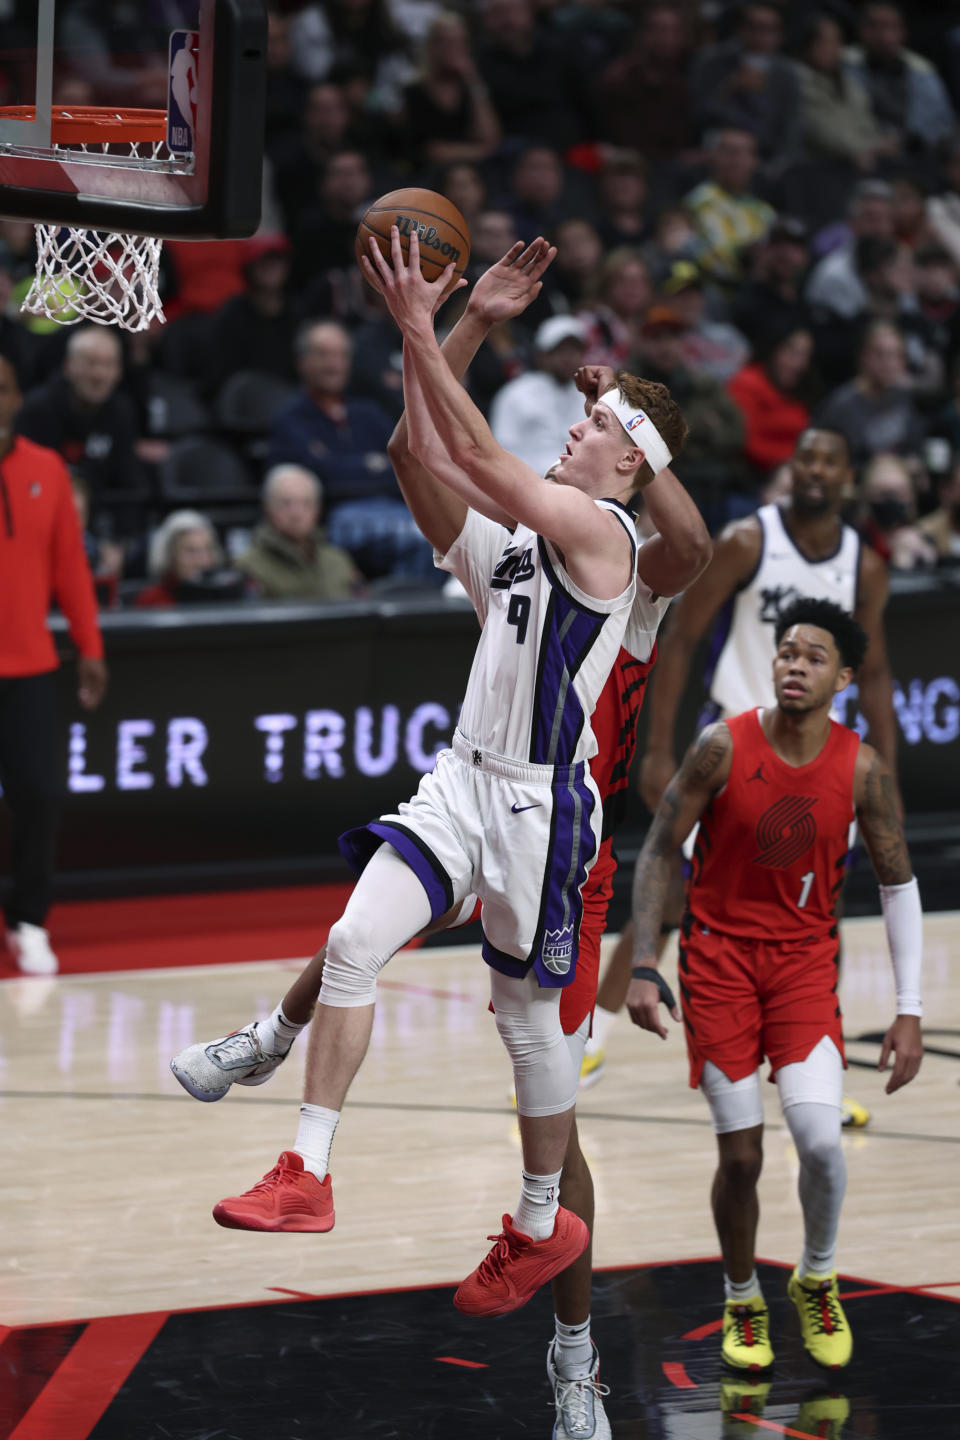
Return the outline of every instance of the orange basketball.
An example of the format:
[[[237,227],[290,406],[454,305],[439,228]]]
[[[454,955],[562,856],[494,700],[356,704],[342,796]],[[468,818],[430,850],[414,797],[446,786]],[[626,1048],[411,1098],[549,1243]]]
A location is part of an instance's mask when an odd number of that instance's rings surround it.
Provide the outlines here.
[[[404,188],[389,193],[374,201],[360,221],[355,246],[358,263],[362,253],[370,259],[369,236],[374,236],[382,254],[390,262],[390,230],[392,225],[398,225],[403,253],[408,255],[410,235],[416,227],[419,238],[421,272],[427,280],[435,280],[451,261],[455,263],[454,284],[463,274],[469,260],[470,238],[467,223],[457,208],[440,193],[420,188]]]

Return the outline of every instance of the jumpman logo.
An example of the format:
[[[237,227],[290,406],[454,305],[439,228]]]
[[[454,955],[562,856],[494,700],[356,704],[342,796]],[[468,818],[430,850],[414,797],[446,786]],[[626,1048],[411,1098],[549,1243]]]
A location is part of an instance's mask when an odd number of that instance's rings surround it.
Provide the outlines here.
[[[758,766],[756,772],[748,778],[747,783],[756,780],[760,780],[764,783],[769,784],[769,782],[763,773],[763,761]]]

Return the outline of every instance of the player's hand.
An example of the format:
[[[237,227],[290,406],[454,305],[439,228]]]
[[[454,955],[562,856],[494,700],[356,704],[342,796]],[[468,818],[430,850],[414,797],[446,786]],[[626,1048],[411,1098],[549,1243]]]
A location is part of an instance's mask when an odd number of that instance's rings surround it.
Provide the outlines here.
[[[668,785],[677,771],[676,757],[670,752],[662,750],[647,750],[641,760],[639,775],[639,786],[641,797],[651,812],[655,811]]]
[[[896,1057],[892,1073],[885,1088],[885,1093],[891,1094],[914,1079],[920,1068],[923,1051],[920,1018],[912,1015],[898,1015],[883,1039],[878,1069],[882,1072],[887,1070],[891,1053],[895,1052]]]
[[[78,685],[78,699],[82,707],[87,710],[94,710],[100,705],[106,692],[108,680],[108,672],[104,661],[98,658],[80,657],[77,663]]]
[[[626,1006],[632,1022],[641,1028],[657,1034],[665,1040],[668,1036],[668,1031],[661,1021],[659,1010],[661,999],[657,984],[652,981],[643,979],[632,979],[626,997]],[[669,1012],[674,1022],[679,1022],[681,1017],[675,1004]]]
[[[615,373],[612,367],[599,365],[584,365],[577,370],[574,377],[576,386],[585,397],[585,413],[589,416],[597,399],[616,385]]]
[[[541,292],[543,275],[556,256],[557,250],[542,237],[538,238],[526,247],[522,241],[518,242],[476,281],[467,306],[488,326],[518,317]]]
[[[408,256],[403,255],[398,226],[391,225],[391,263],[386,262],[373,236],[369,241],[370,258],[362,256],[364,274],[368,280],[383,296],[390,312],[402,331],[426,327],[432,331],[434,315],[448,297],[467,283],[462,279],[452,284],[456,262],[451,262],[435,281],[428,281],[420,271],[419,236],[415,228],[410,234]]]

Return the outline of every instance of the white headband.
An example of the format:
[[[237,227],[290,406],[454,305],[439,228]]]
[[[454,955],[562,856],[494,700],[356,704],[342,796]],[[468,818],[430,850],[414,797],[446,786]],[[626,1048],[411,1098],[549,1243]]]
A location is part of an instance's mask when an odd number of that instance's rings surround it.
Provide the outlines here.
[[[618,388],[611,388],[597,399],[613,411],[632,442],[643,450],[645,459],[655,476],[670,465],[672,456],[661,434],[650,418],[643,410],[629,404],[623,400]],[[644,429],[638,434],[642,425]]]

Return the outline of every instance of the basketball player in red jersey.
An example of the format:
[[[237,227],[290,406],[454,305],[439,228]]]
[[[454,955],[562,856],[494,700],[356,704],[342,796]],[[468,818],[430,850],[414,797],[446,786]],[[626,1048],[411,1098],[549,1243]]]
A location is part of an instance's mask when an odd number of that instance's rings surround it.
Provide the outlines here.
[[[835,905],[843,880],[850,824],[855,814],[877,875],[896,985],[897,1014],[881,1045],[880,1070],[896,1054],[887,1094],[913,1079],[922,1059],[920,986],[922,915],[891,772],[883,759],[854,732],[830,719],[832,697],[851,681],[867,649],[866,633],[844,609],[828,601],[801,598],[785,609],[777,621],[773,707],[749,710],[702,730],[664,794],[637,864],[633,902],[635,961],[627,1002],[633,1023],[666,1037],[657,1009],[661,997],[680,1019],[655,960],[671,858],[684,837],[699,822],[680,945],[679,974],[692,1087],[702,1088],[710,1106],[720,1154],[711,1198],[726,1271],[722,1358],[734,1369],[760,1372],[773,1362],[768,1312],[754,1268],[763,1131],[759,1068],[766,1054],[800,1162],[799,1194],[804,1220],[804,1251],[787,1289],[799,1313],[804,1343],[813,1360],[832,1369],[847,1365],[852,1353],[851,1331],[839,1302],[834,1253],[846,1175],[841,1142],[843,1039],[836,989],[838,943]]]
[[[560,1020],[578,1070],[596,993],[600,950],[616,865],[611,835],[622,814],[645,683],[656,656],[656,631],[671,597],[693,581],[708,562],[712,548],[701,516],[683,492],[670,486],[668,506],[648,495],[649,513],[658,533],[642,547],[643,562],[638,562],[638,592],[621,649],[591,719],[600,749],[590,766],[603,801],[602,845],[584,890],[576,979],[561,993]],[[221,1099],[233,1084],[263,1084],[285,1058],[296,1035],[308,1024],[322,983],[324,947],[293,984],[272,1016],[216,1041],[197,1044],[175,1056],[170,1066],[181,1084],[199,1100]],[[610,1434],[597,1381],[598,1359],[590,1334],[591,1254],[589,1249],[553,1282],[557,1329],[547,1357],[557,1410],[555,1440],[584,1436],[605,1440]],[[540,278],[556,252],[539,239],[524,251],[517,245],[474,286],[465,314],[443,344],[444,354],[455,376],[460,379],[492,325],[521,313],[540,290]],[[401,419],[389,448],[404,496],[420,528],[430,539],[438,511],[448,504],[445,488],[409,454],[405,421]],[[573,1125],[561,1175],[559,1202],[593,1227],[593,1183]],[[588,408],[616,382],[612,369],[585,366],[576,377]],[[471,919],[473,903],[441,917],[426,934],[455,926]]]

